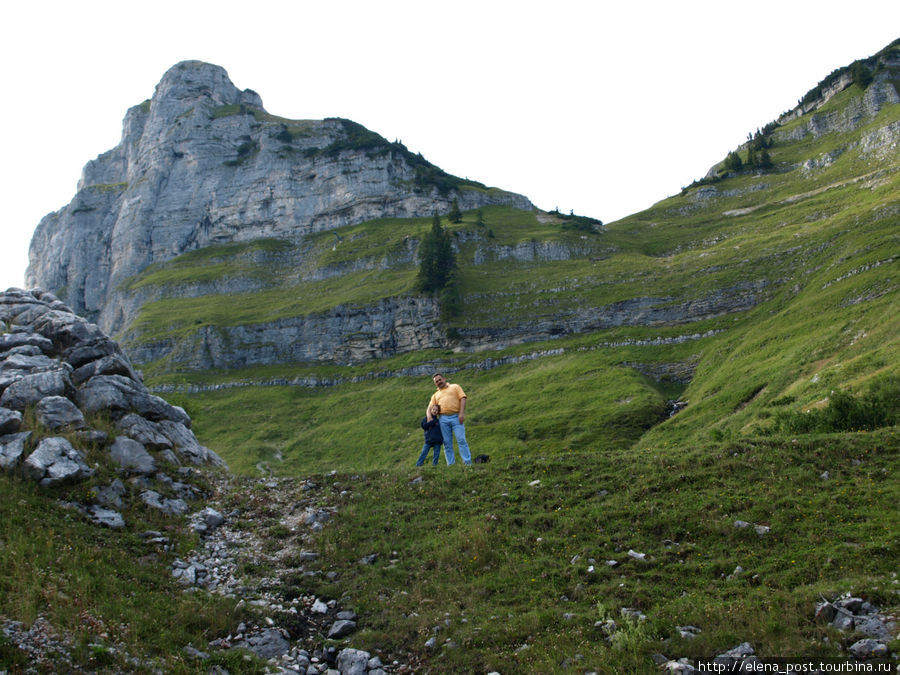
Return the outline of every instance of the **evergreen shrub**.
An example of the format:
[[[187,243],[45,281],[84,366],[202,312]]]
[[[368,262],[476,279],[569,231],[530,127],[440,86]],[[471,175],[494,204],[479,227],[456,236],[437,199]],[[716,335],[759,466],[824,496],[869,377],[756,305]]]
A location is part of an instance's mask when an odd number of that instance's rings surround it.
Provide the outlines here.
[[[775,416],[778,430],[788,433],[826,433],[850,431],[869,431],[884,427],[896,425],[900,420],[900,377],[893,376],[877,379],[865,394],[858,396],[839,390],[832,392],[828,406],[819,410],[782,412]]]

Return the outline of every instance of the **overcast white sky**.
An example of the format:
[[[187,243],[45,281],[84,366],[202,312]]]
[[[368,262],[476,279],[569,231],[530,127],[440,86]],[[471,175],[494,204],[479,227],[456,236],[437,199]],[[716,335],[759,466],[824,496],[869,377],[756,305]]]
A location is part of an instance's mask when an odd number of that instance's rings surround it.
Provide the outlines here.
[[[647,207],[700,177],[752,131],[771,121],[836,68],[872,54],[900,36],[900,3],[895,0],[800,0],[612,2],[597,0],[458,0],[454,2],[330,0],[326,2],[159,0],[152,2],[46,1],[6,3],[0,13],[0,62],[3,68],[0,120],[3,136],[0,288],[23,285],[29,240],[40,218],[71,201],[84,163],[118,144],[125,110],[150,97],[166,69],[187,58],[223,65],[236,86],[258,91],[268,112],[293,119],[349,118],[421,154],[448,172],[527,195],[539,208],[569,210],[609,222]]]

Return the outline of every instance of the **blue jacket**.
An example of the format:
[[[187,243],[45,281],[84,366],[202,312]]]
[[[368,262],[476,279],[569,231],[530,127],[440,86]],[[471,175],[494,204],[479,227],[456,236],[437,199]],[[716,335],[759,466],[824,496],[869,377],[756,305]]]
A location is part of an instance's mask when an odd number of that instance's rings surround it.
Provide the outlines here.
[[[443,445],[443,438],[439,423],[439,418],[434,418],[430,423],[425,416],[421,423],[425,436],[425,442],[431,445]]]

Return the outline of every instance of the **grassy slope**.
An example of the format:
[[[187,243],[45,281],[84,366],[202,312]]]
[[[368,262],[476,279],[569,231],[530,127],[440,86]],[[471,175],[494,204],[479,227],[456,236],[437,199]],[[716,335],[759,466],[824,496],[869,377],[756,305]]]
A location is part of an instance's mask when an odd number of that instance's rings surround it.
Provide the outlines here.
[[[765,177],[771,189],[746,195],[740,202],[721,204],[725,208],[757,208],[750,214],[732,217],[736,227],[765,238],[779,235],[768,244],[763,240],[755,247],[781,259],[782,285],[772,301],[756,309],[746,327],[723,336],[715,351],[702,361],[686,397],[691,403],[682,415],[647,436],[651,444],[662,438],[700,438],[704,429],[715,428],[734,436],[768,430],[773,402],[790,395],[800,408],[824,401],[833,388],[865,389],[871,377],[898,372],[900,345],[900,307],[897,300],[898,226],[900,219],[900,177],[897,166],[848,153],[823,172],[801,181],[796,170],[779,178]],[[793,147],[773,150],[773,158],[796,164],[804,157]],[[869,128],[884,125],[895,110],[886,110]],[[807,195],[788,204],[783,201],[798,195]],[[824,142],[829,148],[835,139],[826,137]]]
[[[852,639],[812,620],[817,600],[853,589],[881,607],[896,607],[897,512],[898,482],[890,479],[897,462],[897,429],[888,432],[854,437],[817,437],[795,442],[777,440],[597,451],[564,450],[506,458],[468,470],[381,471],[340,479],[353,493],[334,528],[325,530],[319,548],[337,563],[338,581],[318,587],[319,594],[352,599],[366,620],[351,644],[393,655],[412,653],[428,664],[429,672],[558,672],[575,665],[575,672],[629,673],[654,672],[651,654],[706,659],[748,640],[762,656],[839,656]],[[613,618],[620,630],[610,642],[594,623]],[[737,519],[771,527],[765,536],[733,526]],[[681,638],[676,627],[688,624],[703,629],[695,641]],[[623,619],[621,608],[636,608],[647,616],[646,623]],[[377,564],[363,567],[357,561],[375,552]],[[434,635],[440,646],[432,653],[424,645]],[[818,476],[827,468],[833,477],[825,483]],[[630,558],[629,550],[645,554],[645,560]],[[442,646],[450,639],[458,648]],[[741,565],[743,572],[728,578]]]
[[[295,475],[311,470],[400,468],[409,464],[411,455],[421,447],[420,421],[432,389],[427,378],[400,377],[344,384],[324,391],[297,387],[235,388],[174,401],[184,402],[195,419],[195,431],[208,445],[229,451],[229,463],[233,470],[252,473],[257,462],[264,461],[269,469],[283,475]],[[634,370],[616,364],[628,350],[621,349],[550,356],[525,365],[510,365],[484,372],[468,372],[461,380],[474,412],[467,426],[474,450],[497,456],[509,456],[568,448],[624,447],[636,441],[643,429],[652,425],[664,414],[665,400],[660,392]],[[240,408],[241,413],[228,416],[221,412]]]

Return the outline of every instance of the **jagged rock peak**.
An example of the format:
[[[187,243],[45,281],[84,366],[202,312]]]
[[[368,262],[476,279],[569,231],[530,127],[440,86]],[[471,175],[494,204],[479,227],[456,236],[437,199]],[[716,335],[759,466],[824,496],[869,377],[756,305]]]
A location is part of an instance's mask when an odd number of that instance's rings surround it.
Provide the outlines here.
[[[175,65],[166,72],[157,86],[151,105],[151,111],[154,105],[162,105],[172,101],[193,104],[200,100],[207,99],[215,105],[229,105],[244,104],[259,108],[263,107],[261,97],[255,92],[249,89],[241,91],[231,81],[225,69],[220,66],[196,60],[186,60]]]

